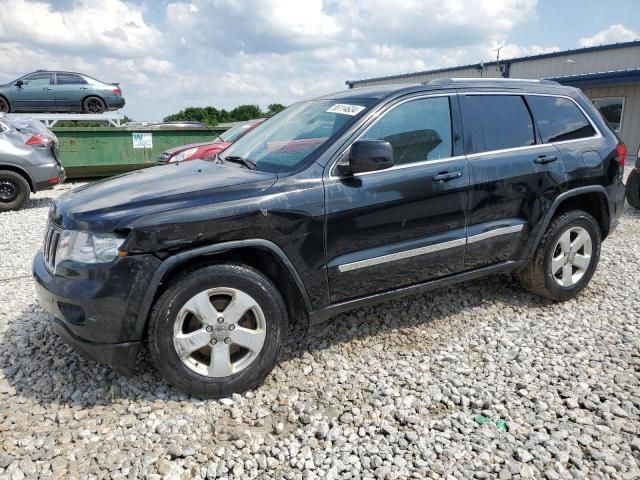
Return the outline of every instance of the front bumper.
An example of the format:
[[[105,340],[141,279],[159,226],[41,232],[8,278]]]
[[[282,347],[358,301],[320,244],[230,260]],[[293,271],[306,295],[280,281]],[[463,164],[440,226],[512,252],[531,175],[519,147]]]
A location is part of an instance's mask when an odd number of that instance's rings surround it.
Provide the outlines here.
[[[36,291],[40,304],[49,312],[55,329],[65,342],[89,359],[110,365],[122,373],[131,373],[135,367],[136,358],[144,331],[144,323],[138,322],[138,309],[150,280],[160,261],[151,255],[143,255],[119,258],[107,264],[90,265],[64,261],[57,266],[55,276],[45,266],[41,250],[34,259],[33,269]]]
[[[118,372],[128,376],[134,373],[141,341],[112,344],[96,343],[85,340],[75,335],[66,327],[64,322],[50,314],[50,319],[52,322],[54,330],[62,339],[66,344],[70,346],[84,357],[95,362],[108,365]]]

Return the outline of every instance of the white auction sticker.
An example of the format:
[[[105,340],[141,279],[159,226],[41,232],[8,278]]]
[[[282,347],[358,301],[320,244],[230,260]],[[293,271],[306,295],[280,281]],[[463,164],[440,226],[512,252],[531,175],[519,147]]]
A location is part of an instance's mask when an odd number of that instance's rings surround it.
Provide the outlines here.
[[[329,113],[338,113],[347,115],[354,116],[361,112],[365,108],[364,106],[347,104],[335,104],[326,111]]]

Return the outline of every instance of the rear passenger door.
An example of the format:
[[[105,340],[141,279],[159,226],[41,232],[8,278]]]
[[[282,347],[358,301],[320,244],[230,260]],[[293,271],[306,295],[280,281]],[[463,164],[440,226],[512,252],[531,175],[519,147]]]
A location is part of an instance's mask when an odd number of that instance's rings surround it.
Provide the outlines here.
[[[56,107],[60,110],[80,110],[82,100],[87,93],[89,87],[86,80],[79,75],[68,73],[55,73],[55,82],[53,89]]]
[[[468,233],[464,267],[475,268],[522,258],[526,253],[526,240],[539,223],[566,181],[565,169],[558,149],[553,144],[542,144],[530,110],[523,96],[516,94],[474,93],[460,93],[466,153],[469,161],[471,184],[468,211]]]

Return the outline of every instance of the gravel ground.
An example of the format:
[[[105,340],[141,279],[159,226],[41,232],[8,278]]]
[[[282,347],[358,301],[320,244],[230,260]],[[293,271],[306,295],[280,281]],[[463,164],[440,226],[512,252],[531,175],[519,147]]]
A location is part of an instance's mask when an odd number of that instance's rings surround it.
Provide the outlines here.
[[[309,332],[295,330],[277,367],[258,390],[223,401],[203,401],[185,396],[164,384],[144,357],[134,378],[117,377],[111,370],[82,359],[55,336],[36,300],[29,274],[31,261],[40,244],[48,205],[65,187],[36,195],[23,211],[0,214],[0,457],[0,479],[43,478],[319,478],[549,478],[640,478],[640,285],[640,214],[627,208],[618,230],[604,243],[600,266],[586,293],[568,303],[552,304],[527,294],[508,276],[489,278],[344,314]]]

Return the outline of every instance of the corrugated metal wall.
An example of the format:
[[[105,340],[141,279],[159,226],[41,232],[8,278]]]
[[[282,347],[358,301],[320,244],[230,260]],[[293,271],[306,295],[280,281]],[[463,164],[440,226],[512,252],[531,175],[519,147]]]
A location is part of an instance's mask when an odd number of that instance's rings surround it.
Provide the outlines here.
[[[570,75],[636,68],[640,68],[640,45],[623,48],[618,48],[580,53],[569,53],[564,55],[534,60],[527,60],[511,63],[510,78],[540,78],[564,76]]]
[[[613,86],[593,87],[586,87],[582,89],[587,96],[592,99],[601,98],[618,98],[622,97],[625,99],[622,118],[620,136],[627,146],[629,153],[629,162],[633,161],[640,145],[640,85],[617,85]]]

